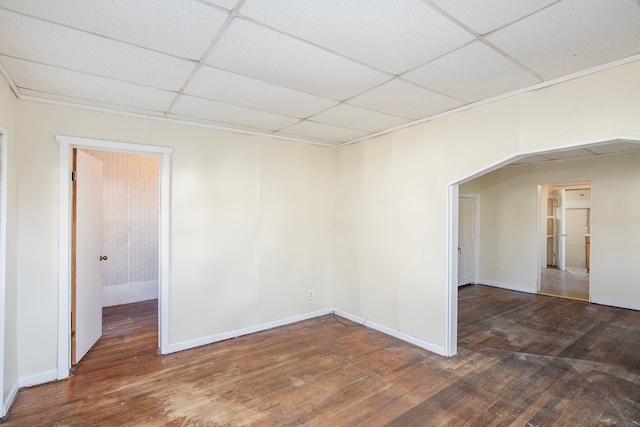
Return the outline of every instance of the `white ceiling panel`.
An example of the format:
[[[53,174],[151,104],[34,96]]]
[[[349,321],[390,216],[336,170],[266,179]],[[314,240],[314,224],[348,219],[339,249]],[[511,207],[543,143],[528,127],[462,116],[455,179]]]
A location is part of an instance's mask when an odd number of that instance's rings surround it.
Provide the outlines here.
[[[236,126],[246,126],[258,129],[264,129],[273,131],[287,127],[297,122],[298,119],[250,109],[205,99],[182,95],[178,100],[170,112],[179,115],[189,117],[193,117]]]
[[[376,132],[401,125],[408,122],[409,120],[346,104],[341,104],[312,117],[311,120],[323,123],[335,125],[347,128],[369,132]]]
[[[285,33],[291,34],[374,67],[394,74],[398,74],[415,67],[460,46],[473,39],[472,35],[419,0],[372,1],[368,0],[303,0],[247,0],[239,13]]]
[[[0,0],[0,6],[33,16],[87,31],[96,34],[178,56],[196,60],[200,60],[229,14],[216,8],[191,0],[120,0],[98,1],[56,0]]]
[[[520,21],[487,37],[490,42],[547,79],[555,78],[619,59],[638,53],[640,49],[640,4],[633,0],[565,0],[538,13]]]
[[[467,102],[472,102],[489,98],[531,85],[539,83],[539,80],[482,42],[474,42],[466,46],[402,76],[403,78],[415,83]]]
[[[540,163],[549,161],[551,160],[547,158],[542,156],[534,155],[529,155],[510,164],[513,165],[520,165],[527,164]]]
[[[0,56],[0,60],[10,74],[16,76],[14,82],[18,87],[49,94],[49,99],[65,99],[56,97],[71,97],[84,100],[93,100],[116,107],[125,106],[157,111],[165,111],[170,105],[176,93],[86,74],[31,62]]]
[[[340,144],[435,116],[461,106],[530,87],[539,82],[584,71],[632,55],[640,55],[640,0],[174,0],[0,0],[0,67],[19,97],[50,99],[125,112],[134,112],[302,140]],[[613,146],[597,146],[591,154],[609,153]],[[583,156],[584,151],[557,155]]]
[[[390,76],[306,43],[244,20],[236,19],[207,59],[207,63],[213,66],[294,89],[331,99],[342,100],[358,94],[390,78]]]
[[[238,2],[238,0],[202,0],[208,3],[220,6],[228,10],[230,10],[234,9]]]
[[[362,95],[349,100],[347,103],[381,112],[409,119],[414,120],[426,117],[455,108],[464,104],[463,102],[438,94],[402,80],[397,79],[378,87]]]
[[[367,132],[363,132],[359,131],[316,122],[307,121],[303,121],[280,131],[279,134],[286,135],[299,136],[311,138],[320,141],[331,141],[335,143],[347,142],[367,135]]]
[[[572,149],[560,151],[555,151],[548,153],[541,154],[546,158],[553,160],[559,160],[586,157],[593,155],[588,149],[579,148],[577,149]]]
[[[468,27],[480,34],[486,34],[491,31],[511,23],[519,19],[558,1],[559,0],[476,0],[472,1],[466,0],[430,0],[436,5]]]
[[[305,118],[327,109],[337,104],[337,102],[291,89],[214,68],[203,66],[197,73],[186,88],[184,93],[223,102],[299,118]]]
[[[0,53],[5,55],[121,80],[169,90],[179,90],[194,67],[194,63],[155,52],[57,25],[5,11],[0,10]],[[37,39],[33,39],[34,34],[38,35]]]
[[[590,146],[586,149],[596,154],[610,154],[617,153],[630,152],[640,150],[640,143],[634,142],[627,142],[625,141],[612,144],[609,144]]]

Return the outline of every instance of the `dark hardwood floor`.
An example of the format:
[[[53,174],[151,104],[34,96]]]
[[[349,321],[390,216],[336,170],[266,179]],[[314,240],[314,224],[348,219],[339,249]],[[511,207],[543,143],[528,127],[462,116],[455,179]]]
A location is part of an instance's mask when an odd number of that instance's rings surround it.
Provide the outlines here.
[[[104,309],[104,336],[75,369],[71,379],[21,390],[5,422],[7,426],[374,426],[474,426],[495,425],[538,426],[640,425],[640,312],[472,285],[459,289],[459,355],[447,359],[365,327],[342,325],[329,315],[167,356],[156,355],[156,301]]]

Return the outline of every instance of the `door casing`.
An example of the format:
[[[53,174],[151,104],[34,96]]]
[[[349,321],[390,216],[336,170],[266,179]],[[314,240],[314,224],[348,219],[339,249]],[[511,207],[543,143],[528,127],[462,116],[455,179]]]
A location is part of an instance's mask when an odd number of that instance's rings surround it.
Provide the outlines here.
[[[162,355],[168,353],[169,271],[170,242],[169,238],[170,192],[170,174],[171,148],[121,142],[55,135],[56,140],[59,145],[59,268],[58,295],[58,323],[57,380],[69,377],[71,365],[71,260],[71,149],[81,148],[158,156],[160,161],[160,186],[159,256],[158,347]]]

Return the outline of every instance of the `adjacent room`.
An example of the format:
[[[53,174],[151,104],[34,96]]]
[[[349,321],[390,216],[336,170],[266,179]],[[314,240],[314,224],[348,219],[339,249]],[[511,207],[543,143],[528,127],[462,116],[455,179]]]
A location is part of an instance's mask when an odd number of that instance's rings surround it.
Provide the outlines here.
[[[6,425],[398,425],[640,425],[640,284],[640,119],[640,3],[635,0],[519,0],[511,2],[448,0],[349,1],[245,0],[0,0],[0,411]]]

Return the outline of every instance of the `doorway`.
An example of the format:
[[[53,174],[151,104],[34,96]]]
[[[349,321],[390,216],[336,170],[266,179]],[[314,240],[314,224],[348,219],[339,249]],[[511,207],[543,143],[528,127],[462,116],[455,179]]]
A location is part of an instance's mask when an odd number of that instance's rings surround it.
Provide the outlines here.
[[[56,135],[55,137],[59,145],[59,253],[58,348],[56,379],[63,379],[69,377],[71,366],[71,336],[70,332],[71,318],[71,202],[71,149],[76,148],[154,155],[160,157],[159,176],[159,197],[160,215],[159,222],[158,270],[158,345],[160,354],[168,354],[169,269],[170,243],[169,239],[170,209],[170,166],[172,148],[163,147]]]
[[[591,234],[591,182],[576,182],[538,186],[539,201],[540,245],[541,252],[539,257],[540,261],[538,293],[549,296],[589,301],[590,246]]]
[[[103,308],[158,299],[158,278],[159,160],[158,156],[98,150],[73,149],[74,178],[73,182],[72,261],[72,288],[71,347],[72,365],[78,364],[102,336],[103,328]]]

